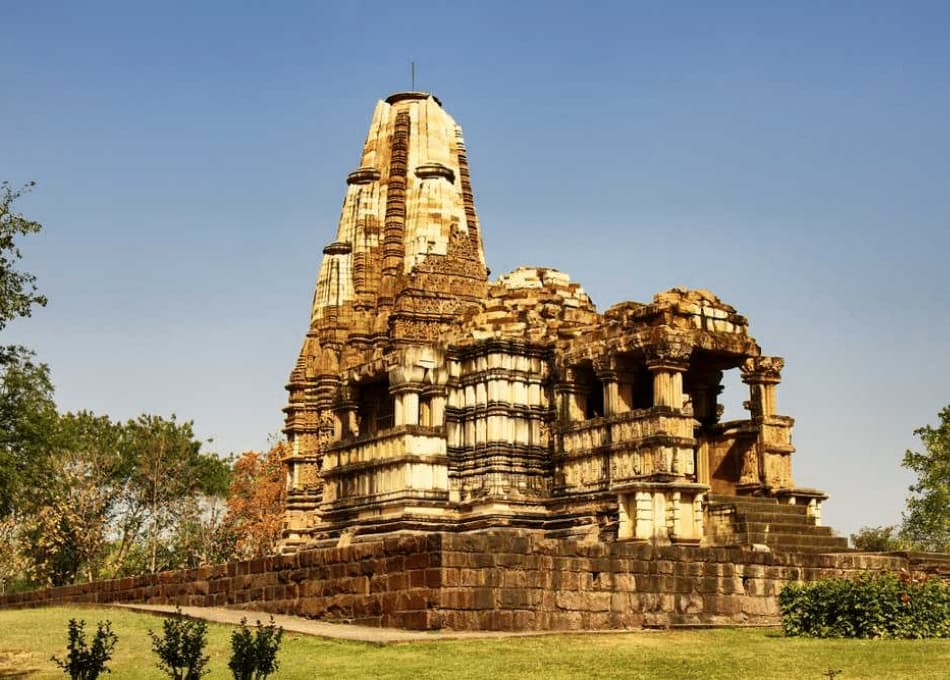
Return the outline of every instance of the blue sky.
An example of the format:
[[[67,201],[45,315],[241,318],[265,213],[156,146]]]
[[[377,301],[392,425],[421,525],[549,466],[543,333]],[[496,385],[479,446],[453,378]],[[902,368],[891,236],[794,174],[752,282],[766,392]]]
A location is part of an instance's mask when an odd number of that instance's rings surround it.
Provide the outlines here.
[[[829,491],[825,521],[846,534],[862,526],[898,523],[910,476],[898,467],[903,451],[917,443],[912,434],[950,400],[950,41],[950,5],[937,2],[736,3],[164,3],[3,2],[0,50],[0,177],[17,184],[36,179],[38,186],[18,207],[46,227],[24,245],[25,267],[36,274],[50,306],[7,328],[8,339],[30,345],[51,365],[61,409],[90,409],[119,418],[177,412],[221,453],[261,447],[281,426],[284,386],[303,337],[321,250],[334,236],[347,173],[355,168],[375,101],[410,85],[410,61],[416,62],[416,86],[436,93],[465,130],[488,262],[496,276],[523,264],[555,266],[582,283],[601,309],[676,286],[709,288],[746,315],[764,352],[787,358],[778,410],[796,418],[794,472],[797,483]],[[745,393],[735,376],[728,376],[726,417],[737,416]]]

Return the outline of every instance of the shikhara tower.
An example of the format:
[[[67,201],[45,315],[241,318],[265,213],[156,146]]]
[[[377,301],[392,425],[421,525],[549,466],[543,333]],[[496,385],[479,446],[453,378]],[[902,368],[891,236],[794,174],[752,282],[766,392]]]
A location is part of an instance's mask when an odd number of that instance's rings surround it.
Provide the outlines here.
[[[524,267],[489,283],[461,129],[431,94],[403,91],[377,103],[358,168],[350,173],[336,237],[324,249],[312,305],[310,326],[290,379],[285,431],[290,442],[284,544],[286,550],[321,540],[400,530],[469,530],[490,527],[523,527],[590,539],[699,543],[773,542],[808,537],[813,548],[843,547],[817,524],[823,493],[794,486],[790,467],[792,418],[777,414],[775,393],[784,361],[762,354],[743,317],[708,291],[676,289],[656,295],[651,303],[622,302],[600,314],[582,288],[558,270]],[[750,390],[747,419],[719,422],[723,371],[739,370]],[[787,506],[781,523],[789,528],[757,536],[754,519],[775,504]]]

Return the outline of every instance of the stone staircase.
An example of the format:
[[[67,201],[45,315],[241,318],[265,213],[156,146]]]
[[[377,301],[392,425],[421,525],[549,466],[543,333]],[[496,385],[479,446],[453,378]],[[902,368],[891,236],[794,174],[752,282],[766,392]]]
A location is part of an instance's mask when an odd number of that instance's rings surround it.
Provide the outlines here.
[[[706,540],[713,545],[738,545],[742,546],[763,545],[774,551],[797,552],[840,552],[848,549],[848,542],[846,538],[833,535],[831,527],[817,526],[812,518],[807,515],[807,508],[802,505],[781,504],[773,498],[746,496],[728,496],[711,494],[707,500]]]

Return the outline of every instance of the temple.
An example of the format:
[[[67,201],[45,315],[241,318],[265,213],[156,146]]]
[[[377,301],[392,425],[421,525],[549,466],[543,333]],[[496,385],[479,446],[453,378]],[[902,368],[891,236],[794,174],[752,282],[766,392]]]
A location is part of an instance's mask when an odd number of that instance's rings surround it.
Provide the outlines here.
[[[776,395],[784,360],[764,354],[749,332],[747,319],[707,290],[674,289],[655,295],[651,303],[621,302],[600,313],[580,285],[553,268],[523,267],[490,282],[461,129],[432,94],[404,91],[377,103],[358,167],[349,174],[336,237],[324,248],[305,341],[288,383],[285,432],[289,441],[283,550],[395,531],[462,531],[506,527],[536,529],[555,537],[607,542],[626,541],[720,545],[786,543],[798,550],[843,548],[845,542],[820,525],[821,491],[796,487],[791,472],[793,418],[778,413]],[[738,371],[749,392],[746,419],[723,422],[719,396],[726,371]]]

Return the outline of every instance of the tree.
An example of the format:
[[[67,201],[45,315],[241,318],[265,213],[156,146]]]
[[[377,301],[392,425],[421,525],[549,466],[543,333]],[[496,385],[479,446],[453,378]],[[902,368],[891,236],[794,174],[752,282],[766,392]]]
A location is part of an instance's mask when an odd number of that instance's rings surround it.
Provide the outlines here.
[[[37,233],[43,228],[40,223],[28,219],[14,209],[13,203],[36,184],[32,181],[19,190],[12,189],[7,181],[0,183],[0,332],[4,329],[9,321],[19,317],[30,316],[33,305],[45,306],[47,301],[46,297],[38,293],[34,275],[15,269],[16,262],[23,256],[16,244],[16,237]]]
[[[22,550],[26,540],[22,523],[21,502],[41,479],[43,466],[49,451],[49,439],[57,418],[48,366],[35,362],[33,353],[23,347],[0,344],[0,535],[0,581],[5,589],[7,581],[24,578],[28,562]],[[34,186],[32,182],[17,191],[4,181],[0,185],[0,333],[13,319],[30,316],[34,305],[45,306],[46,298],[38,293],[33,275],[15,268],[22,256],[16,238],[40,232],[41,224],[28,219],[14,209],[15,201]]]
[[[153,572],[175,565],[169,547],[180,521],[187,516],[189,507],[186,501],[198,495],[221,496],[226,494],[229,482],[228,463],[215,455],[200,452],[201,442],[195,438],[191,422],[178,423],[173,415],[170,420],[148,414],[125,423],[122,444],[122,453],[127,476],[121,496],[121,521],[118,531],[120,541],[115,556],[118,571],[123,572],[133,554],[139,564],[132,567],[133,572]]]
[[[275,551],[281,535],[283,520],[282,495],[285,487],[281,461],[287,452],[287,443],[278,441],[267,453],[248,451],[235,460],[233,467],[233,477],[228,498],[228,513],[226,522],[236,537],[236,555],[242,559],[268,555]]]
[[[856,549],[871,552],[884,552],[902,550],[908,546],[897,535],[897,526],[883,526],[875,527],[867,526],[861,528],[858,533],[850,535],[851,541]]]
[[[32,354],[21,348],[5,348],[4,359],[0,364],[0,517],[8,517],[18,505],[18,499],[41,481],[44,466],[49,454],[57,417],[48,366],[33,362]]]
[[[118,497],[122,487],[123,463],[118,450],[123,428],[106,417],[87,412],[69,413],[59,417],[54,438],[54,449],[49,458],[44,479],[36,484],[29,500],[21,504],[28,511],[27,532],[31,540],[31,553],[37,575],[53,585],[73,582],[80,573],[88,581],[98,578],[106,553],[111,524],[116,514]]]
[[[940,552],[950,552],[950,405],[938,413],[939,423],[938,427],[924,426],[913,433],[922,440],[924,452],[907,450],[901,465],[917,474],[917,482],[909,488],[911,494],[907,499],[901,532],[902,536],[921,549]]]
[[[31,572],[31,561],[27,554],[27,544],[22,525],[16,518],[11,516],[0,519],[0,594],[5,593],[11,587],[21,587],[28,583]]]
[[[216,549],[222,521],[218,498],[224,496],[229,482],[227,462],[200,451],[201,443],[195,439],[191,424],[145,415],[124,424],[89,412],[60,415],[47,439],[50,450],[28,493],[17,500],[18,535],[26,539],[19,544],[29,557],[33,576],[40,582],[57,585],[98,578],[205,564],[223,557]]]

